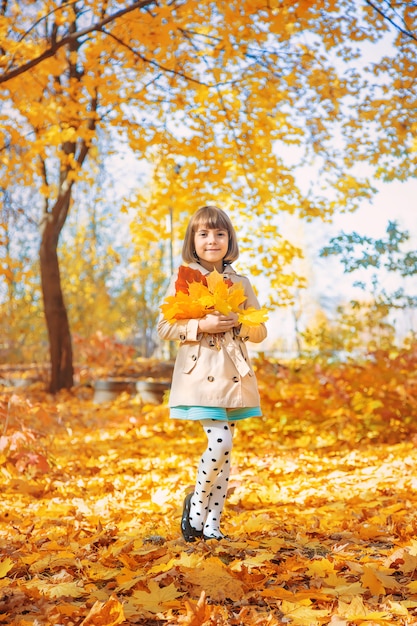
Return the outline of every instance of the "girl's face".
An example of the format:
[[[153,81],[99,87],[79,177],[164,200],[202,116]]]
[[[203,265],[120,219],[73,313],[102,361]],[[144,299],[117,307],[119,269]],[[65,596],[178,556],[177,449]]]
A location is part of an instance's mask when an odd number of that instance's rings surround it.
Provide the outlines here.
[[[194,247],[200,263],[207,270],[211,271],[215,268],[219,273],[223,273],[223,260],[226,255],[228,250],[229,238],[228,231],[224,229],[214,229],[208,228],[200,224],[194,234]]]

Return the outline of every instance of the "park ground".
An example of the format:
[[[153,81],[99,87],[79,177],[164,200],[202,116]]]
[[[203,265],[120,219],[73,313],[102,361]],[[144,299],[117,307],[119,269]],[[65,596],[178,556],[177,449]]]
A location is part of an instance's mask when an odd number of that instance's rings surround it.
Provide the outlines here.
[[[229,495],[222,526],[228,540],[185,543],[179,529],[183,497],[194,483],[196,465],[205,443],[199,425],[170,420],[166,404],[145,404],[140,397],[123,393],[111,402],[94,403],[92,386],[80,379],[74,389],[49,396],[41,380],[26,387],[1,387],[2,429],[0,453],[1,494],[0,509],[0,623],[21,626],[110,626],[118,624],[166,625],[296,625],[417,624],[417,438],[414,432],[416,400],[411,392],[416,382],[392,354],[384,367],[392,368],[383,403],[374,393],[359,398],[353,385],[358,373],[315,365],[309,373],[260,362],[257,373],[266,410],[264,417],[241,422],[236,434]],[[394,395],[393,366],[397,371]]]

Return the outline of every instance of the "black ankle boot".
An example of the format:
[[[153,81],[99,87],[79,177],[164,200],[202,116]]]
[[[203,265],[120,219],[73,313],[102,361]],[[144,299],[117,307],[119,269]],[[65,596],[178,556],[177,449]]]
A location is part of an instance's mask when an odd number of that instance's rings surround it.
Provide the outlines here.
[[[228,539],[230,538],[219,531],[221,533],[219,534],[207,534],[203,533],[203,539],[206,540],[214,539],[219,541],[223,539]]]
[[[191,503],[191,498],[195,494],[191,493],[186,496],[184,500],[182,516],[181,521],[181,530],[183,538],[188,542],[193,542],[197,539],[203,537],[203,531],[194,529],[191,525],[189,519]]]

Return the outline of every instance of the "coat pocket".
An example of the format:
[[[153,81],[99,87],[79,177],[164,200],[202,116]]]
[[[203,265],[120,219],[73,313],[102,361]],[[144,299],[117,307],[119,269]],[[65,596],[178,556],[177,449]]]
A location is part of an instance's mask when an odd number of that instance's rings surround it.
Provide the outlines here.
[[[191,343],[180,346],[177,356],[177,367],[184,373],[189,373],[193,370],[197,363],[200,353],[200,345],[199,341],[194,343]]]

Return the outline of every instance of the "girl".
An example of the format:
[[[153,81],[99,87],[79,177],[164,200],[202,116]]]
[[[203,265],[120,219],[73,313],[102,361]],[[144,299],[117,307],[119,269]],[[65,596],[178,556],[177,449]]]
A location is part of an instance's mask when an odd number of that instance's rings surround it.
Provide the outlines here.
[[[199,319],[181,319],[171,323],[160,316],[158,327],[159,337],[168,340],[180,340],[173,374],[169,404],[171,418],[200,421],[207,437],[207,447],[200,460],[194,492],[185,497],[181,522],[182,536],[190,543],[198,538],[209,539],[220,539],[225,538],[220,529],[220,520],[226,497],[230,470],[232,443],[235,424],[238,420],[261,415],[259,394],[255,375],[248,356],[246,341],[261,342],[267,335],[264,323],[254,327],[246,327],[239,324],[237,313],[231,312],[226,316],[214,311]],[[248,278],[236,273],[230,264],[240,255],[235,231],[229,218],[224,211],[214,206],[204,206],[193,215],[187,227],[181,256],[191,270],[198,270],[204,276],[216,269],[230,283],[240,282],[244,289],[246,299],[242,306],[260,308]],[[175,295],[181,267],[174,275],[166,296]]]

